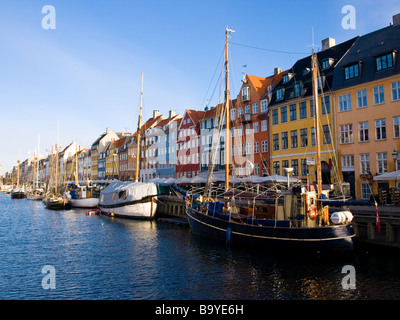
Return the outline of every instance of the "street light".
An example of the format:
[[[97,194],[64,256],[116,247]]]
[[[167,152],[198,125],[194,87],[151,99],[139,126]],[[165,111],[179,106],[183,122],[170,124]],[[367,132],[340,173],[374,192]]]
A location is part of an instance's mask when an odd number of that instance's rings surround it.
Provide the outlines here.
[[[284,168],[285,172],[286,170],[287,176],[287,183],[288,187],[287,187],[289,191],[290,182],[289,179],[290,179],[289,175],[293,170],[293,168]]]

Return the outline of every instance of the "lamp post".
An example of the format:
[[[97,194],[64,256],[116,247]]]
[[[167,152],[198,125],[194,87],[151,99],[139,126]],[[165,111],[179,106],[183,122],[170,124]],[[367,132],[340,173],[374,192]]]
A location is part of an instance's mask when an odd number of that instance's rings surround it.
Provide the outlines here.
[[[289,190],[290,184],[290,180],[289,182],[290,177],[289,177],[291,172],[293,171],[293,168],[284,168],[285,172],[286,170],[287,176],[287,185],[288,185],[287,189]]]

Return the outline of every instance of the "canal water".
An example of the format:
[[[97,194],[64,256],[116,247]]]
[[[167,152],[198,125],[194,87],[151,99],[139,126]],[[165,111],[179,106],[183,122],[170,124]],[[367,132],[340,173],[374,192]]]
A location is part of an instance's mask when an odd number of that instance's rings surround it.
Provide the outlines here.
[[[42,203],[25,199],[12,199],[4,194],[0,194],[0,299],[144,299],[236,299],[277,299],[281,300],[310,299],[400,299],[400,255],[398,251],[384,252],[362,248],[349,255],[332,257],[316,256],[303,257],[280,254],[268,254],[257,251],[230,247],[223,243],[206,240],[191,233],[190,228],[180,227],[155,221],[137,221],[86,214],[86,210],[53,211],[45,209]]]

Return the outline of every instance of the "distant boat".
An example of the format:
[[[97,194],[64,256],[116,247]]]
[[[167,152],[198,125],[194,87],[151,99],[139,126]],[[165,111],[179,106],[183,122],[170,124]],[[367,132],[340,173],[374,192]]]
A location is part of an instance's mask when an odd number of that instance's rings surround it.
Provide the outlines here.
[[[27,193],[26,198],[29,200],[42,200],[44,196],[44,190],[39,188],[37,188],[38,184],[38,176],[39,162],[36,157],[36,151],[35,153],[32,168],[33,168],[32,177],[32,187],[33,189]],[[38,138],[38,155],[39,153],[39,149],[40,135]]]
[[[44,205],[49,209],[54,210],[60,210],[71,209],[71,202],[67,199],[64,198],[57,194],[57,188],[58,166],[58,130],[59,124],[57,127],[57,140],[55,158],[55,164],[54,185],[54,192],[52,193],[50,192],[46,194],[43,200]]]
[[[20,187],[19,184],[20,173],[19,168],[20,161],[18,159],[17,164],[18,162],[17,171],[17,186],[11,190],[11,198],[14,199],[21,199],[26,197],[25,189]]]
[[[16,187],[11,190],[11,198],[14,199],[21,199],[26,197],[25,189],[24,188]]]
[[[48,194],[43,200],[43,202],[47,209],[56,210],[66,210],[71,209],[72,206],[70,201],[60,196],[52,195],[54,194]]]
[[[44,194],[44,190],[42,189],[37,189],[30,192],[26,195],[26,198],[29,200],[43,200]]]
[[[75,182],[73,186],[70,190],[65,193],[65,197],[72,203],[72,207],[85,208],[97,208],[99,201],[98,197],[94,197],[94,192],[95,186],[89,186],[88,174],[86,177],[86,185],[82,186],[79,185],[78,176],[78,153],[76,148],[75,157]],[[86,172],[88,172],[88,158],[87,160]]]
[[[68,191],[65,196],[71,202],[72,206],[72,207],[85,208],[95,208],[98,206],[99,202],[99,198],[93,196],[94,192],[95,186],[80,186],[78,185]]]
[[[117,181],[113,182],[100,192],[100,196],[99,207],[102,213],[121,217],[141,219],[154,219],[157,207],[157,185],[151,182],[139,182],[139,166],[140,144],[141,121],[143,89],[143,74],[142,72],[140,103],[140,109],[138,121],[137,140],[135,182],[127,182]]]

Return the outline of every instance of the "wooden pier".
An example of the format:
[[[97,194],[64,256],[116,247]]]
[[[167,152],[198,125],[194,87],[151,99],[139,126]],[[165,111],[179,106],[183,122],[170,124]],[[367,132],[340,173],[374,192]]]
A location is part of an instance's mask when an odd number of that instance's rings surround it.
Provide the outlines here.
[[[177,196],[173,195],[159,195],[158,198],[157,209],[157,213],[158,215],[163,217],[167,216],[170,217],[185,218],[186,220],[185,205],[185,201],[181,198]]]

